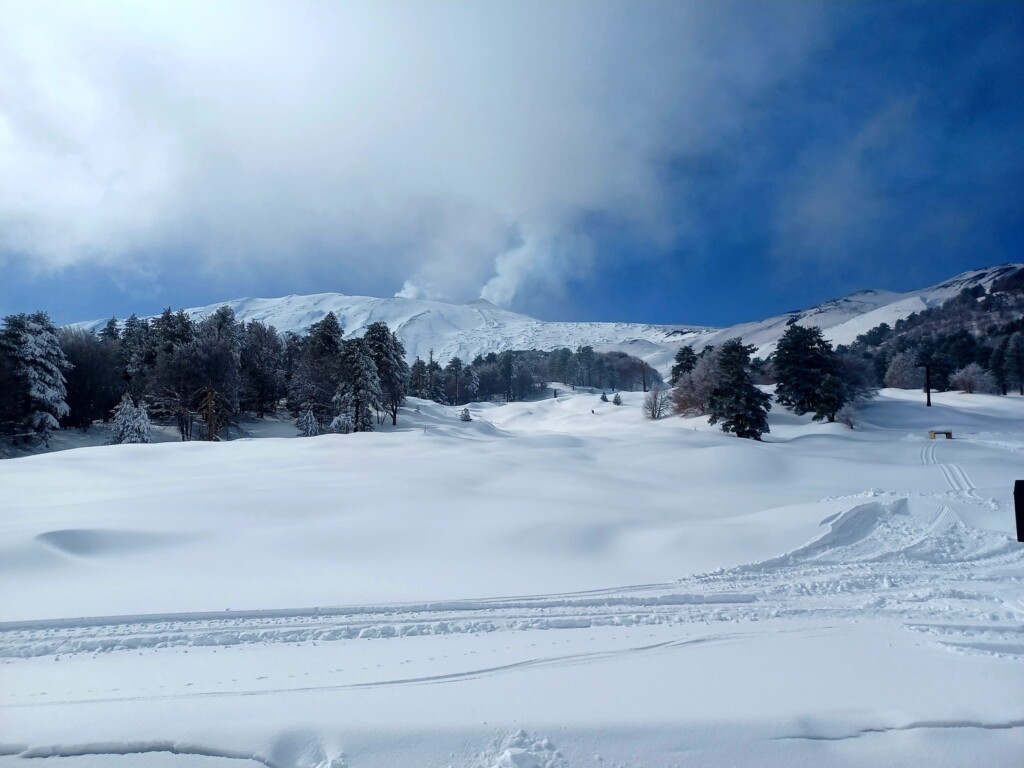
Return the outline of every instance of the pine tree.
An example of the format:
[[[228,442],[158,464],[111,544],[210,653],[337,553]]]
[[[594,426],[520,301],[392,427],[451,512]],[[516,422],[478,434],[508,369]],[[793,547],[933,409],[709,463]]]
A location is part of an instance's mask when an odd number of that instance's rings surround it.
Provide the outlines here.
[[[353,339],[344,343],[341,355],[341,380],[334,401],[338,416],[351,418],[352,432],[365,432],[374,430],[374,411],[381,407],[382,393],[376,367],[367,345],[363,339]]]
[[[108,441],[108,445],[147,443],[151,443],[151,425],[145,408],[135,405],[128,393],[125,393],[114,412],[112,435]]]
[[[150,368],[147,356],[150,346],[148,336],[150,331],[147,320],[141,320],[133,313],[124,323],[121,338],[122,368],[124,379],[134,399],[140,397],[145,393],[147,383],[146,378]]]
[[[1019,394],[1024,395],[1024,332],[1018,330],[1009,339],[1005,353],[1006,367],[1010,381],[1019,388]]]
[[[376,366],[381,388],[383,412],[390,414],[393,425],[397,425],[398,409],[404,404],[411,370],[405,360],[405,349],[400,340],[383,322],[369,324],[363,337]]]
[[[240,357],[240,371],[242,386],[239,406],[244,410],[255,411],[258,418],[263,418],[266,412],[275,410],[284,388],[284,343],[274,327],[266,325],[258,321],[251,321],[244,326]]]
[[[1007,335],[993,350],[989,359],[989,368],[994,378],[997,388],[1002,395],[1006,395],[1008,391],[1009,381],[1009,373],[1007,363],[1007,351],[1009,344],[1009,338]]]
[[[676,353],[671,371],[670,383],[674,385],[684,376],[690,373],[694,368],[697,362],[697,355],[690,346],[683,345]]]
[[[822,407],[819,402],[821,390],[826,377],[830,375],[835,377],[838,372],[835,354],[831,346],[824,338],[820,329],[816,327],[806,327],[795,324],[789,326],[777,345],[773,360],[774,371],[777,382],[776,393],[779,403],[786,406],[798,415],[820,411]],[[842,405],[841,401],[831,412],[832,416]],[[834,389],[828,395],[834,400],[837,394]],[[837,395],[842,398],[842,387]],[[826,410],[835,404],[830,402]]]
[[[49,432],[59,428],[59,420],[69,414],[64,372],[70,368],[60,345],[56,329],[46,312],[5,316],[0,332],[0,354],[7,359],[13,386],[9,392],[2,393],[12,401],[13,418],[8,426],[12,432],[32,433],[46,443]]]
[[[600,397],[601,402],[603,402],[607,403],[609,400],[606,393],[602,393]]]
[[[709,405],[709,423],[713,425],[721,422],[721,431],[734,433],[739,437],[760,440],[762,435],[770,431],[767,421],[767,414],[771,406],[771,396],[757,389],[752,380],[750,356],[756,347],[744,345],[738,337],[724,343],[718,352],[718,368],[721,382],[711,393]]]
[[[119,324],[116,317],[111,317],[107,322],[102,330],[98,334],[99,338],[108,342],[120,342],[120,331]]]
[[[465,407],[460,413],[460,421],[467,422],[473,421],[468,407]]]
[[[319,428],[316,417],[311,410],[303,410],[297,420],[296,425],[300,432],[300,436],[305,437],[317,436],[319,433]]]
[[[461,383],[461,379],[464,368],[463,363],[459,357],[455,356],[449,361],[444,370],[449,383],[448,390],[452,397],[450,401],[453,405],[458,405],[462,398]]]
[[[612,404],[618,406],[622,404],[622,399],[619,393],[616,392],[612,399]]]
[[[820,385],[816,397],[815,412],[812,420],[819,421],[826,418],[829,423],[834,423],[837,413],[846,405],[846,399],[843,382],[836,374],[826,374]]]
[[[409,394],[414,397],[421,398],[425,398],[427,385],[427,365],[418,355],[410,367],[409,386]]]
[[[341,377],[340,358],[343,344],[341,327],[333,312],[328,312],[322,320],[310,326],[308,335],[302,340],[298,356],[288,389],[289,407],[294,414],[306,410],[311,410],[321,427],[329,422],[332,414],[336,412],[333,402]]]

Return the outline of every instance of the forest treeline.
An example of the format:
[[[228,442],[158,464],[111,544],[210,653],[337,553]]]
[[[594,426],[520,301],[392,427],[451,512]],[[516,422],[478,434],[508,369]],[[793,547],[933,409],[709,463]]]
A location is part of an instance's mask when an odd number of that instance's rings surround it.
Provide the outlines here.
[[[408,395],[453,405],[496,398],[512,401],[539,396],[549,381],[618,389],[645,389],[662,379],[647,363],[620,352],[601,353],[588,346],[551,351],[511,350],[479,356],[470,361],[416,357],[409,365],[401,339],[384,323],[369,324],[361,336],[346,338],[337,317],[330,312],[303,335],[281,332],[259,321],[240,322],[226,305],[200,321],[170,308],[151,320],[131,316],[122,322],[112,317],[98,333],[72,328],[56,328],[45,312],[7,316],[0,327],[0,435],[15,442],[43,440],[57,428],[88,428],[93,422],[121,418],[113,434],[143,441],[148,418],[176,425],[182,440],[215,439],[244,412],[257,416],[285,412],[295,419],[302,434],[369,431],[387,419],[396,425],[400,408]]]

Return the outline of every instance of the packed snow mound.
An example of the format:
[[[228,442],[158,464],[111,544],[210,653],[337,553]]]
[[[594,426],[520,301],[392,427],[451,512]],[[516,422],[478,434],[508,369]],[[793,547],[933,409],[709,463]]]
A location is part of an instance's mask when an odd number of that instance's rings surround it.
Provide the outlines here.
[[[547,322],[501,308],[483,299],[457,305],[436,301],[401,298],[378,298],[331,293],[292,295],[280,298],[242,298],[185,310],[195,319],[202,319],[227,304],[241,321],[258,320],[285,332],[303,333],[330,312],[335,312],[347,336],[360,336],[372,322],[384,322],[401,337],[410,360],[417,356],[426,360],[431,351],[442,362],[457,356],[468,362],[476,356],[513,349],[551,350],[589,345],[599,352],[620,351],[643,359],[664,374],[669,372],[675,354],[684,343],[698,349],[738,336],[757,347],[760,357],[770,354],[788,326],[794,323],[822,328],[826,338],[836,344],[850,343],[859,335],[884,322],[890,324],[955,296],[963,289],[979,285],[986,288],[1000,278],[1024,267],[1018,263],[968,271],[930,287],[905,293],[867,289],[805,309],[755,322],[720,328],[692,325],[663,325],[617,322]],[[88,330],[99,331],[106,319],[75,324]]]

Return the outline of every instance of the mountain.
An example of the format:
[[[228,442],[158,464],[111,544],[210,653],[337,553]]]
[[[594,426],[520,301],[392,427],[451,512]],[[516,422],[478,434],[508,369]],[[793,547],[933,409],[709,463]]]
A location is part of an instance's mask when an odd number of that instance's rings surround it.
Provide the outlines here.
[[[789,325],[817,326],[822,329],[824,337],[834,344],[850,344],[859,335],[883,323],[893,326],[897,321],[922,310],[939,305],[967,289],[980,286],[987,290],[992,283],[1024,269],[1024,264],[1004,264],[964,272],[933,286],[904,293],[872,289],[859,291],[842,298],[827,301],[808,309],[794,311],[753,323],[740,324],[702,335],[698,345],[718,344],[727,339],[738,336],[757,347],[759,356],[765,357],[773,352],[776,344]]]
[[[398,298],[378,298],[331,293],[275,298],[242,298],[185,310],[199,320],[224,305],[231,307],[240,321],[258,320],[284,331],[302,332],[333,310],[348,336],[359,336],[370,322],[385,322],[401,336],[410,357],[426,358],[430,350],[443,362],[456,355],[467,361],[479,354],[515,349],[549,349],[590,345],[599,351],[619,350],[641,358],[665,373],[682,343],[698,348],[737,336],[758,347],[758,355],[769,355],[789,324],[820,326],[827,338],[836,344],[853,342],[856,336],[884,322],[892,325],[899,319],[954,297],[964,289],[979,285],[987,289],[993,282],[1023,269],[1023,264],[1008,264],[967,271],[931,287],[904,293],[881,290],[864,290],[805,309],[750,323],[720,329],[700,326],[599,322],[548,322],[503,309],[481,299],[459,305],[433,301]],[[99,320],[75,325],[90,330],[99,330],[107,321]]]

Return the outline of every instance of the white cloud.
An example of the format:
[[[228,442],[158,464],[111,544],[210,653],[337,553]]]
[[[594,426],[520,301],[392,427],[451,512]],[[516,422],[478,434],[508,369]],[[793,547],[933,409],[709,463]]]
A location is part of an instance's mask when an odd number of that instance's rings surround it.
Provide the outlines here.
[[[580,215],[598,211],[663,242],[673,235],[659,174],[672,154],[712,148],[744,121],[747,102],[797,66],[817,34],[810,9],[749,3],[593,3],[571,3],[117,3],[0,3],[0,258],[18,259],[42,272],[83,264],[173,270],[185,251],[206,271],[273,274],[314,264],[338,269],[336,274],[392,281],[406,292],[457,300],[479,294],[507,304],[526,285],[549,289],[589,267],[593,256],[576,227]]]

